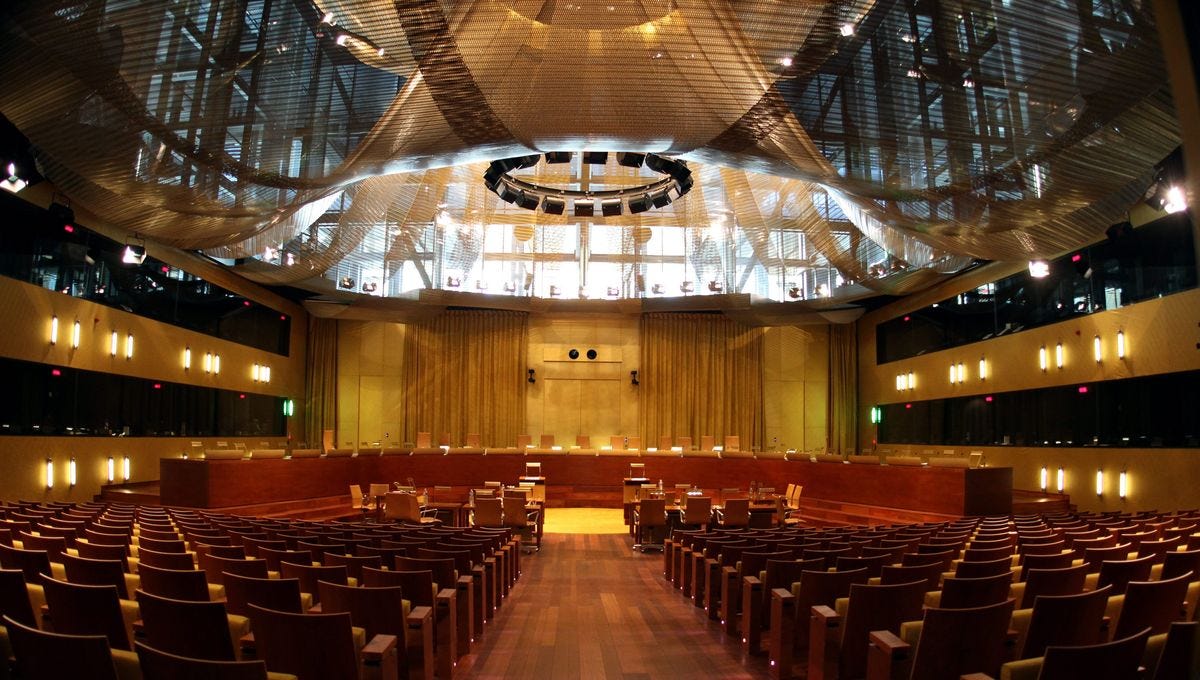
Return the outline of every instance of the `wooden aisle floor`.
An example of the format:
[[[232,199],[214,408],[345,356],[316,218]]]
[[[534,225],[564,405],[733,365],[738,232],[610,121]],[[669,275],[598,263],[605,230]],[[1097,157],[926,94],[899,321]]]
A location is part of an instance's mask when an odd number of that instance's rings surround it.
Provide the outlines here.
[[[716,625],[662,578],[662,553],[641,554],[631,550],[631,539],[625,535],[558,535],[546,535],[540,554],[522,556],[522,579],[479,644],[459,662],[455,678],[536,678],[541,679],[604,678],[632,680],[686,678],[765,678],[768,674],[766,655],[745,659],[737,640],[723,636]]]

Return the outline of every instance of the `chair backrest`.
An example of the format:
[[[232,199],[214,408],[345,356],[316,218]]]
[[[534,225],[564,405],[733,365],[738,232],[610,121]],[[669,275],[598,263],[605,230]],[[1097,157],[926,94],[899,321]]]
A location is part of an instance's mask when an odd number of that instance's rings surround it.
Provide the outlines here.
[[[12,569],[0,569],[0,615],[8,616],[23,624],[37,626],[24,576],[20,570]]]
[[[180,552],[162,552],[143,547],[139,549],[138,559],[139,565],[146,564],[166,569],[174,569],[178,570],[193,569],[195,565],[191,554]]]
[[[15,658],[15,670],[20,678],[36,678],[40,680],[77,680],[82,677],[91,680],[118,680],[108,641],[103,635],[74,635],[45,632],[18,622],[5,615],[2,620],[7,632]]]
[[[398,587],[402,589],[404,597],[410,600],[413,606],[433,606],[436,595],[434,591],[435,584],[433,572],[429,570],[406,571],[400,570],[383,570],[368,567],[363,569],[363,578],[359,585],[369,588],[390,587]],[[438,586],[444,588],[453,587],[452,583]]]
[[[216,661],[179,656],[149,647],[140,642],[135,642],[135,647],[143,680],[267,680],[268,676],[265,662],[260,660],[246,661]]]
[[[1200,550],[1193,550],[1189,551],[1174,551],[1165,553],[1161,578],[1166,580],[1190,571],[1195,576],[1200,574]]]
[[[138,572],[141,590],[156,596],[177,600],[205,602],[209,600],[208,586],[205,572],[193,569],[185,570],[165,569],[146,564],[140,564]]]
[[[395,570],[400,571],[430,571],[437,586],[438,590],[450,588],[455,588],[456,576],[456,565],[454,559],[439,559],[395,557]]]
[[[839,555],[834,558],[837,571],[848,571],[856,569],[866,569],[869,577],[879,577],[882,569],[887,562],[888,556],[884,555],[864,556],[855,557],[853,556]]]
[[[1092,680],[1120,680],[1139,677],[1139,668],[1151,630],[1147,628],[1127,637],[1115,639],[1111,642],[1085,646],[1050,646],[1046,650],[1038,680],[1063,680],[1081,678]]]
[[[525,506],[525,501],[523,497],[513,496],[506,496],[501,499],[502,503],[503,521],[504,526],[513,527],[526,527],[528,522]]]
[[[314,604],[320,603],[320,591],[318,583],[322,581],[328,582],[338,585],[348,585],[348,574],[346,566],[314,566],[310,564],[298,564],[284,561],[281,565],[281,578],[286,579],[297,579],[300,584],[301,593],[311,593]]]
[[[710,521],[711,509],[711,497],[705,496],[685,496],[682,506],[681,517],[681,522],[685,524],[706,524]]]
[[[947,608],[967,608],[984,606],[1002,602],[1008,598],[1012,583],[1012,572],[1005,572],[997,575],[974,578],[953,577],[944,579],[942,585],[942,595],[938,607]]]
[[[123,570],[128,572],[128,548],[124,545],[98,544],[85,541],[77,541],[75,549],[78,556],[91,559],[106,560],[115,560],[121,562]]]
[[[42,575],[41,580],[53,626],[56,632],[72,635],[105,635],[112,648],[128,650],[132,649],[120,608],[118,593],[115,586],[107,585],[96,586],[67,583]]]
[[[365,629],[368,640],[376,634],[393,635],[404,641],[406,627],[403,606],[404,594],[401,587],[352,587],[322,581],[319,585],[322,612],[327,613],[345,612],[350,614],[353,625]]]
[[[699,449],[703,451],[711,451],[716,445],[715,435],[701,435]]]
[[[1113,585],[1114,594],[1120,594],[1124,592],[1127,585],[1133,581],[1149,581],[1151,571],[1155,561],[1154,555],[1130,560],[1105,561],[1101,563],[1098,579],[1098,587]]]
[[[721,522],[722,526],[749,526],[749,500],[745,498],[734,498],[725,501]]]
[[[432,447],[432,432],[417,432],[415,443],[415,448],[427,449]]]
[[[518,434],[516,440],[516,448],[521,449],[528,448],[531,444],[532,440],[532,436],[528,434]]]
[[[205,573],[208,582],[219,585],[225,583],[224,574],[229,573],[248,577],[266,579],[269,571],[267,561],[263,559],[249,559],[227,558],[211,554],[206,554],[201,557],[201,566]]]
[[[843,572],[817,571],[802,572],[798,588],[793,587],[793,593],[796,598],[796,612],[809,612],[813,606],[823,605],[833,608],[837,599],[849,596],[851,587],[856,584],[866,584],[869,579],[866,568]],[[798,616],[794,626],[797,639],[808,640],[811,618],[807,616]]]
[[[67,553],[67,546],[66,539],[62,537],[34,535],[28,532],[18,532],[18,536],[22,543],[24,549],[29,550],[43,550],[48,553],[52,562],[60,562],[59,555]]]
[[[146,643],[162,651],[187,657],[212,660],[232,661],[236,660],[225,604],[218,602],[185,601],[159,597],[139,589],[137,596]]]
[[[880,575],[880,585],[887,585],[907,583],[917,580],[925,581],[928,592],[938,590],[942,573],[942,566],[940,562],[934,562],[929,564],[910,566],[904,566],[886,565],[882,567]]]
[[[181,539],[160,539],[143,536],[139,536],[139,550],[146,549],[169,553],[186,553],[186,543]]]
[[[740,435],[725,435],[724,440],[724,450],[732,452],[740,451]]]
[[[322,557],[322,563],[326,566],[343,566],[346,570],[347,575],[354,578],[361,584],[363,578],[362,574],[363,568],[380,568],[382,564],[382,557],[377,555],[367,556],[356,556],[327,552]]]
[[[552,434],[541,434],[539,440],[539,448],[549,449],[555,445],[555,436]]]
[[[907,553],[902,556],[901,564],[905,566],[914,566],[930,564],[938,564],[944,572],[948,570],[951,563],[957,556],[958,552],[954,550],[943,550],[943,551],[924,553]]]
[[[475,499],[474,522],[474,526],[497,527],[503,526],[503,503],[501,498],[486,498],[478,497]]]
[[[116,588],[120,598],[125,599],[130,599],[124,578],[125,574],[120,561],[116,560],[100,560],[85,558],[67,554],[61,556],[65,569],[66,578],[68,582],[84,585],[111,585]]]
[[[0,545],[0,568],[17,570],[21,571],[27,583],[39,583],[39,576],[44,574],[48,576],[52,574],[49,555],[45,550],[27,550],[14,548],[4,545]]]
[[[1120,615],[1113,634],[1114,639],[1129,636],[1145,627],[1149,627],[1154,635],[1166,633],[1171,622],[1183,620],[1182,608],[1187,593],[1189,581],[1193,580],[1193,575],[1189,572],[1170,579],[1155,581],[1138,581],[1128,583]]]
[[[986,561],[962,561],[958,563],[955,572],[955,576],[961,578],[980,578],[1005,574],[1009,575],[1010,581],[1013,574],[1011,557],[1001,557],[997,559]]]
[[[478,433],[467,433],[465,436],[465,446],[468,448],[481,448],[481,435]]]
[[[660,526],[666,526],[665,503],[665,499],[645,499],[640,502],[638,517],[639,525],[643,527]]]
[[[1024,593],[1020,608],[1031,608],[1038,596],[1045,595],[1054,596],[1078,594],[1082,592],[1087,574],[1087,564],[1082,564],[1054,569],[1031,569],[1026,573]]]
[[[414,493],[398,492],[388,492],[385,497],[385,519],[396,521],[411,521],[416,522],[420,520],[420,510],[417,497]]]
[[[351,627],[351,617],[349,613],[317,614],[287,613],[250,605],[249,615],[255,636],[256,652],[271,671],[294,674],[301,680],[323,680],[337,678],[353,679],[358,677],[356,652]]]
[[[1000,603],[983,607],[964,609],[929,608],[925,610],[924,623],[913,661],[912,679],[919,680],[930,678],[948,678],[980,671],[997,678],[1005,655],[1006,635],[1014,604],[1010,599]]]
[[[867,651],[869,635],[872,631],[886,630],[898,635],[901,622],[920,620],[926,588],[922,580],[905,584],[887,585],[852,584],[850,588],[849,602],[842,631],[842,643],[839,660],[839,676],[845,678],[858,678],[866,676]]]
[[[1200,622],[1192,621],[1188,622],[1173,622],[1170,627],[1153,675],[1153,680],[1173,680],[1194,677],[1195,660],[1200,653]]]
[[[250,605],[257,605],[279,611],[302,613],[300,582],[296,579],[276,579],[248,577],[227,573],[225,581],[226,605],[228,613],[248,617]]]
[[[1038,596],[1034,603],[1032,615],[1021,646],[1018,659],[1031,658],[1041,656],[1048,645],[1089,645],[1099,643],[1104,635],[1101,626],[1111,588],[1103,588],[1085,593],[1062,596]]]
[[[1021,570],[1018,580],[1022,581],[1026,580],[1029,571],[1033,569],[1047,570],[1052,569],[1060,569],[1072,566],[1075,554],[1071,552],[1060,552],[1053,554],[1023,554],[1021,561]]]
[[[259,555],[265,562],[269,571],[280,572],[282,563],[289,562],[304,564],[312,564],[312,558],[311,552],[307,550],[277,550],[269,548],[259,547]]]

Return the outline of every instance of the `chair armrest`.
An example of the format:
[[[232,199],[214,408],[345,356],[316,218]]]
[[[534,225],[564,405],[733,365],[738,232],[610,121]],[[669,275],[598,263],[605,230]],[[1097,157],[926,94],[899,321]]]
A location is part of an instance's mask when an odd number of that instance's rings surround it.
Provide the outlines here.
[[[874,631],[869,634],[868,665],[867,680],[892,680],[898,663],[907,659],[911,652],[911,646],[892,633],[886,631]]]
[[[388,680],[398,677],[399,672],[398,663],[398,639],[395,635],[376,634],[360,649],[360,680]]]
[[[256,659],[256,646],[254,634],[252,631],[241,636],[238,641],[238,645],[243,659]]]
[[[841,618],[832,608],[822,605],[811,606],[809,637],[808,680],[836,679],[841,642],[841,637],[837,631],[841,624]]]
[[[310,607],[307,611],[307,613],[312,614],[322,614],[322,605],[319,603]]]
[[[984,673],[977,672],[975,673],[966,674],[960,676],[960,680],[993,680],[992,677]]]
[[[394,654],[398,644],[398,640],[397,636],[384,634],[375,634],[360,651],[363,661],[376,663],[381,662],[388,653]]]

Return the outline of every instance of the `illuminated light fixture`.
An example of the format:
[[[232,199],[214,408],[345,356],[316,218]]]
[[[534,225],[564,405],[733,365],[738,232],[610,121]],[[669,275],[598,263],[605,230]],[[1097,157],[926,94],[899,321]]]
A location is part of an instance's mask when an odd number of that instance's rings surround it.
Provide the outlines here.
[[[204,356],[203,363],[203,369],[205,373],[211,373],[212,369],[213,360],[213,356],[211,352],[206,352]]]
[[[139,244],[127,243],[122,255],[122,263],[129,264],[139,265],[143,263],[146,257],[146,250],[144,244]]]
[[[56,315],[52,317],[50,324],[50,334],[49,341],[51,345],[56,345],[58,337],[58,320]]]
[[[1055,349],[1055,359],[1057,369],[1062,369],[1064,365],[1064,352],[1062,342],[1057,342]]]
[[[958,382],[958,374],[957,365],[951,362],[949,369],[949,380],[952,385]]]
[[[125,350],[125,356],[127,360],[132,359],[134,354],[134,337],[132,333],[128,333],[126,337]]]
[[[912,78],[919,78],[921,74],[918,70],[914,69],[908,69],[906,76]]]
[[[958,374],[959,382],[965,382],[966,378],[965,366],[961,361],[958,365]]]
[[[1102,344],[1100,336],[1096,335],[1093,342],[1094,358],[1096,363],[1101,363],[1102,359]]]
[[[362,291],[365,293],[372,293],[376,292],[377,288],[377,282],[367,282],[362,285]]]
[[[1119,473],[1118,484],[1118,495],[1123,501],[1126,497],[1128,492],[1128,480],[1127,471],[1123,470]]]
[[[1057,471],[1056,486],[1058,492],[1061,493],[1065,490],[1065,473],[1064,469],[1060,466]]]
[[[981,357],[979,361],[979,377],[980,381],[985,381],[987,377],[987,365],[986,358]]]
[[[1041,491],[1045,492],[1048,487],[1049,472],[1047,467],[1043,466],[1040,469],[1040,487]]]
[[[855,32],[855,28],[854,24],[850,23],[842,23],[839,28],[840,34],[844,37],[848,37],[853,36]]]
[[[282,412],[285,417],[290,417],[294,415],[294,402],[291,398],[283,400]]]
[[[381,47],[377,50],[377,56],[382,59],[385,55],[385,48]]]
[[[80,343],[81,331],[81,326],[79,320],[74,320],[72,328],[72,337],[71,344],[72,348],[78,348]]]
[[[1102,496],[1104,487],[1104,474],[1102,468],[1097,469],[1095,481],[1095,490],[1097,496]]]
[[[70,487],[74,487],[77,482],[77,465],[76,460],[73,456],[69,461],[68,468],[68,482]]]
[[[355,278],[348,276],[343,276],[339,282],[339,286],[344,289],[350,290],[354,288],[355,282]]]
[[[122,461],[123,465],[122,474],[123,481],[128,482],[131,477],[131,461],[129,456],[124,456]]]
[[[213,374],[220,374],[221,363],[220,354],[215,354],[213,358]]]
[[[792,57],[788,56],[789,57],[784,57],[780,59],[778,63],[785,68],[793,66],[793,61]]]
[[[1088,386],[1084,385],[1083,386],[1079,386],[1077,390],[1079,394],[1086,394],[1090,391],[1089,390]]]
[[[899,391],[904,391],[907,387],[907,380],[905,374],[898,374],[896,378],[896,389]]]
[[[1163,206],[1163,210],[1168,213],[1175,213],[1184,211],[1187,207],[1185,194],[1180,186],[1170,186],[1166,192],[1166,197]]]
[[[117,331],[111,331],[110,340],[110,356],[115,357],[118,352],[119,339]]]
[[[334,16],[332,12],[326,12],[321,20],[323,24],[333,25],[335,24],[335,20]]]
[[[110,456],[107,459],[107,475],[106,475],[108,483],[112,483],[115,479],[115,461],[114,457]]]
[[[909,372],[907,375],[907,389],[911,390],[915,389],[915,376],[913,372]]]
[[[345,46],[347,44],[349,37],[348,35],[343,33],[338,35],[335,41],[337,45],[341,46]]]
[[[1047,351],[1044,345],[1039,349],[1039,366],[1041,371],[1045,372],[1048,367],[1048,358]]]
[[[1117,359],[1124,359],[1126,351],[1125,338],[1123,331],[1118,331],[1117,336]]]
[[[258,382],[260,378],[260,367],[258,363],[253,364],[251,373],[253,382]]]
[[[8,177],[0,185],[1,188],[15,194],[19,192],[29,184],[26,181],[17,176],[15,163],[9,163],[7,167]]]
[[[190,348],[191,347],[185,347],[183,354],[183,366],[184,370],[189,370],[191,367],[192,354]]]
[[[1043,260],[1031,260],[1028,265],[1030,276],[1034,278],[1044,278],[1048,276],[1050,272],[1050,267],[1049,263]]]
[[[877,406],[872,406],[870,413],[870,422],[873,424],[879,424],[881,421],[881,408]]]
[[[54,484],[54,463],[52,458],[47,458],[45,465],[45,484],[47,489],[52,489]]]
[[[269,383],[271,379],[271,367],[263,365],[260,369],[260,377],[261,381],[265,383]]]

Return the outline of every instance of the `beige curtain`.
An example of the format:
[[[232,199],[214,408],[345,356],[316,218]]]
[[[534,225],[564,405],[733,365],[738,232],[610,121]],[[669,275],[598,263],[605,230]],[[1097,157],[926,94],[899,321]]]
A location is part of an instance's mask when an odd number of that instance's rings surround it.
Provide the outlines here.
[[[739,435],[742,450],[761,445],[764,435],[763,386],[762,374],[763,352],[763,329],[745,326],[722,315],[694,314],[647,314],[642,316],[640,332],[641,356],[639,368],[640,393],[640,430],[645,442],[656,443],[660,436],[690,436],[697,446],[702,435],[715,435],[719,444],[725,435]]]
[[[850,454],[855,452],[857,435],[856,429],[857,403],[857,324],[831,324],[829,335],[829,381],[827,430],[829,443],[828,453]]]
[[[308,447],[321,448],[323,430],[335,430],[337,411],[337,349],[338,329],[336,320],[309,316],[307,340],[305,395],[305,439]]]
[[[522,312],[483,310],[450,310],[429,321],[408,325],[405,336],[404,441],[414,442],[418,431],[431,432],[436,443],[441,435],[448,434],[453,445],[462,445],[468,432],[480,434],[484,446],[512,446],[524,428],[528,316]]]

